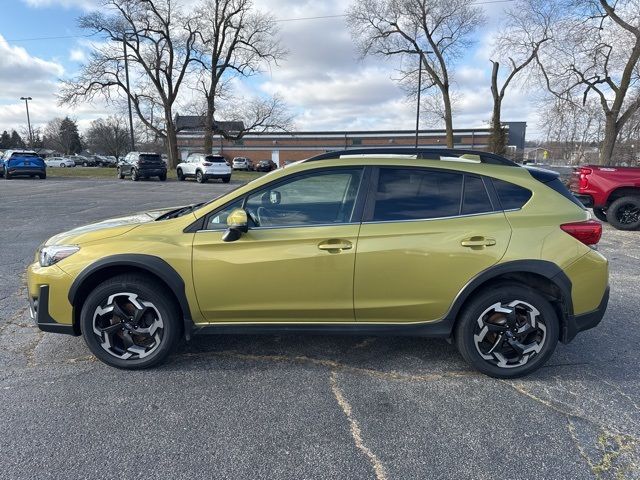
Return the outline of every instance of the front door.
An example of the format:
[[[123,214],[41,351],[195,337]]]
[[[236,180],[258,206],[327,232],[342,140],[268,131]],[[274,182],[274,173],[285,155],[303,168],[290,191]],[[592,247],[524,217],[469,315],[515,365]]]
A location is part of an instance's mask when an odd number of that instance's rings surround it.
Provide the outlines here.
[[[206,220],[205,229],[195,234],[193,246],[193,276],[199,307],[208,322],[353,322],[353,275],[358,233],[360,226],[356,213],[357,196],[362,177],[362,168],[320,170],[299,175],[257,190],[210,214]],[[222,242],[222,236],[226,227],[226,217],[233,209],[245,207],[252,220],[250,230],[235,242]]]
[[[415,322],[434,321],[444,317],[458,292],[477,274],[498,262],[505,253],[510,239],[511,229],[504,215],[492,201],[486,190],[483,177],[436,169],[380,168],[378,181],[374,181],[375,195],[370,198],[359,235],[354,285],[354,302],[357,322]]]

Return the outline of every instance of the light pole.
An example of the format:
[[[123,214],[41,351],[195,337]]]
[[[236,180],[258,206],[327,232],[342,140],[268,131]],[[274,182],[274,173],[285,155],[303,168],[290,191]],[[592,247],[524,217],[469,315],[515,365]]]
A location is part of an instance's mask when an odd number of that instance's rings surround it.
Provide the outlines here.
[[[30,122],[30,118],[28,102],[33,99],[31,98],[33,97],[21,97],[20,99],[25,101],[27,117],[28,122],[29,140],[29,146],[32,147],[33,145],[33,139],[31,126]]]

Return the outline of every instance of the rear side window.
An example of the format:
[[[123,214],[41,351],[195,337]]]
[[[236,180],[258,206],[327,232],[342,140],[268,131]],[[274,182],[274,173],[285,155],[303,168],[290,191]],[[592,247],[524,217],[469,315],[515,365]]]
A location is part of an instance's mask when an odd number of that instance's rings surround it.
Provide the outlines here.
[[[493,178],[492,180],[501,205],[504,210],[520,209],[528,202],[532,195],[531,191],[527,189],[511,183]]]
[[[382,168],[380,170],[372,221],[395,221],[437,218],[455,216],[459,215],[462,192],[463,174],[425,170],[409,169]]]
[[[582,209],[585,209],[584,205],[573,195],[559,178],[548,182],[544,185],[546,185],[572,202],[578,206]]]
[[[495,210],[492,204],[489,196],[484,184],[483,180],[479,177],[469,175],[465,175],[464,192],[461,215],[467,215],[491,212]]]

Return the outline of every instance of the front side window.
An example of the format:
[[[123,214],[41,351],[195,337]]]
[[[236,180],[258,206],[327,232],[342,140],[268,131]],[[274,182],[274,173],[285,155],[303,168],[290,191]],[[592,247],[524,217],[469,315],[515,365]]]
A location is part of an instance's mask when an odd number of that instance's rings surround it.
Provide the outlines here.
[[[248,197],[245,207],[257,227],[276,227],[347,223],[351,221],[362,174],[362,169],[341,169],[318,172],[296,177],[282,183],[259,190],[253,193]]]
[[[460,212],[463,178],[463,174],[426,170],[394,168],[381,168],[375,198],[372,221],[392,221],[415,220],[457,216]]]
[[[206,230],[212,230],[227,229],[227,218],[231,212],[242,207],[244,199],[240,198],[224,207],[208,217],[205,227]]]

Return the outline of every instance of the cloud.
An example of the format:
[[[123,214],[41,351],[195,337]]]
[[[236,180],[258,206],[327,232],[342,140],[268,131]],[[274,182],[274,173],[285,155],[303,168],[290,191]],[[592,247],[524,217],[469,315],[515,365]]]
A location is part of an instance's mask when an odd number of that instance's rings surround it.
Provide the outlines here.
[[[99,4],[98,0],[21,0],[26,4],[31,7],[37,8],[50,7],[61,6],[67,8],[74,8],[72,7],[81,8],[87,10],[93,9],[97,8]]]
[[[69,57],[70,60],[75,62],[79,62],[81,63],[86,61],[87,57],[86,53],[83,49],[77,48],[75,48],[70,50]]]

